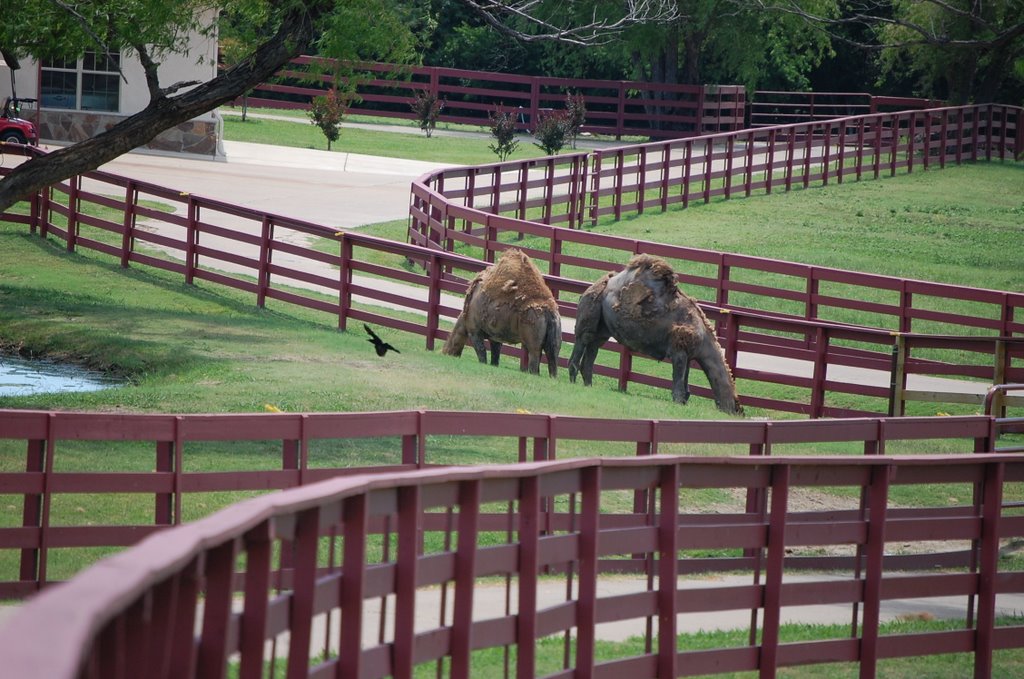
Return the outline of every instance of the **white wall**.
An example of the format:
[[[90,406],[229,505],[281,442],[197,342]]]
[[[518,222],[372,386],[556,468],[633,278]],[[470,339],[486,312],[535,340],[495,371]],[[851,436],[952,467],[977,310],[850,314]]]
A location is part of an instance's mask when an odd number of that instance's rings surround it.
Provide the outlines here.
[[[194,80],[207,81],[216,76],[217,36],[205,37],[195,34],[191,38],[192,46],[187,54],[173,54],[162,58],[159,73],[161,86],[166,87],[178,82]],[[122,69],[127,82],[120,80],[120,111],[116,112],[122,115],[131,115],[143,109],[149,102],[149,94],[140,60],[135,55],[122,59]],[[15,72],[17,93],[20,97],[39,98],[39,73],[38,62],[28,59],[21,59],[21,68]],[[0,69],[0,101],[11,94],[11,70],[3,65]],[[212,24],[217,10],[208,10],[204,18],[204,24]],[[196,118],[200,120],[213,120],[215,116],[212,112]],[[26,117],[30,117],[31,110],[25,109]]]

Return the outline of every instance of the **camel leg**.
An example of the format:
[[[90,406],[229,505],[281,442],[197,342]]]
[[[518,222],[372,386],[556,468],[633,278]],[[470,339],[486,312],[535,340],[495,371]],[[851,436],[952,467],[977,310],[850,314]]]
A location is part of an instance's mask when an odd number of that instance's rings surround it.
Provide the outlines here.
[[[477,334],[473,334],[470,338],[479,361],[482,363],[487,363],[487,352],[483,337]]]
[[[592,385],[593,368],[600,347],[608,338],[606,337],[594,343],[586,345],[583,350],[579,368],[583,378],[584,385],[588,387]]]
[[[491,365],[498,366],[501,352],[501,348],[502,344],[492,339],[490,340],[491,356]]]
[[[545,353],[547,357],[549,376],[554,378],[557,377],[558,361],[558,357],[557,353],[552,354],[552,352],[549,348]]]
[[[570,382],[575,383],[577,375],[580,370],[580,363],[585,350],[584,344],[580,341],[575,342],[569,361],[569,372]]]
[[[528,351],[528,367],[527,369],[530,374],[539,375],[539,369],[541,353],[539,348],[535,348]]]
[[[672,380],[673,384],[672,392],[674,401],[682,404],[686,404],[690,396],[688,385],[688,376],[690,365],[690,358],[687,354],[680,358],[673,359],[673,376]]]

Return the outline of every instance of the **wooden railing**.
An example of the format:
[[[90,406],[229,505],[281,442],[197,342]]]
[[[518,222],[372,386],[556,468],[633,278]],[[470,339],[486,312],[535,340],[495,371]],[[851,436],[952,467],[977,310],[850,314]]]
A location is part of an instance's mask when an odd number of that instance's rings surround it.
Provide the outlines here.
[[[187,283],[205,282],[248,292],[261,307],[271,301],[322,311],[342,330],[354,319],[422,335],[428,350],[447,337],[447,324],[457,318],[468,280],[509,244],[508,233],[519,232],[549,242],[544,250],[515,243],[548,269],[547,283],[561,297],[560,310],[567,318],[575,318],[575,297],[605,271],[616,269],[634,252],[646,252],[688,264],[676,266],[685,289],[701,298],[701,285],[712,291],[704,312],[717,321],[720,337],[741,386],[741,399],[748,405],[806,414],[814,417],[904,413],[904,402],[916,400],[981,403],[984,388],[917,388],[906,380],[911,374],[956,377],[991,384],[1024,381],[1024,315],[1024,293],[1000,292],[857,273],[613,237],[490,213],[492,206],[529,216],[532,210],[567,223],[579,201],[571,176],[582,166],[577,155],[455,171],[413,184],[413,243],[406,244],[333,229],[102,172],[92,172],[55,186],[30,200],[28,214],[7,214],[2,217],[64,242],[69,250],[88,249],[114,257],[122,266],[147,265],[180,274]],[[668,388],[670,381],[661,366],[610,343],[618,362],[596,367],[596,373],[615,378],[621,389],[635,382]],[[892,318],[899,334],[827,320],[826,310],[870,312],[880,319]],[[935,336],[911,331],[922,323],[945,324],[991,334],[983,337]],[[840,372],[845,365],[881,371],[882,386]],[[756,309],[759,299],[794,303],[795,311],[786,315]],[[832,400],[843,393],[877,398],[878,405],[853,407]],[[757,393],[756,383],[784,384],[796,390],[770,396]],[[936,300],[967,304],[964,312],[934,311]],[[118,210],[116,221],[95,216],[90,205]],[[456,242],[478,248],[475,258],[450,252]],[[698,375],[692,390],[697,396],[711,396]],[[401,265],[408,259],[426,264],[422,271],[410,271]],[[797,365],[756,360],[764,355],[797,361]],[[150,207],[153,201],[172,206],[172,213]],[[507,347],[506,352],[521,359],[521,350]],[[573,267],[573,278],[565,277],[562,267]],[[701,265],[709,275],[691,274]],[[575,339],[566,324],[565,341]],[[536,204],[534,193],[549,197]]]
[[[754,92],[748,103],[748,127],[765,127],[894,111],[903,111],[911,109],[933,109],[943,106],[944,102],[937,100],[908,97],[876,96],[869,93],[835,92],[804,92],[759,90]]]
[[[453,677],[481,676],[481,651],[494,648],[499,658],[489,666],[497,677],[646,676],[663,678],[729,671],[756,671],[772,677],[778,668],[832,662],[858,662],[862,678],[884,672],[884,660],[956,652],[973,654],[974,677],[1010,676],[994,651],[1024,647],[1024,626],[1017,617],[997,624],[997,596],[1024,592],[1024,572],[1000,568],[1000,541],[1024,538],[1024,517],[1003,510],[1004,488],[1024,481],[1024,461],[1017,455],[968,455],[940,457],[731,458],[659,456],[426,470],[336,479],[243,502],[206,518],[150,537],[134,548],[98,563],[62,587],[48,589],[16,611],[0,635],[0,657],[6,674],[19,678],[134,677],[264,677],[412,677],[416,666],[435,663]],[[893,599],[925,599],[938,596],[963,597],[963,628],[899,634],[880,633],[882,604]],[[958,539],[972,544],[971,567],[926,574],[894,574],[887,562],[887,543]],[[783,607],[826,604],[849,606],[850,626],[837,636],[786,643],[780,633]],[[747,644],[706,650],[678,646],[680,615],[734,611],[736,627],[750,626]],[[749,553],[744,580],[693,587],[685,579],[691,554],[704,549]],[[812,581],[793,581],[786,571],[789,551],[807,548],[855,548],[856,566]],[[974,505],[926,512],[891,508],[890,495],[908,487],[927,493],[948,482],[974,485],[978,500]],[[825,484],[863,499],[857,510],[802,511],[789,506],[794,499]],[[601,562],[620,559],[643,562],[649,574],[631,593],[609,593]],[[597,657],[600,625],[634,623],[642,642],[618,645],[615,657]],[[745,509],[707,513],[694,492],[708,488],[761,499]],[[474,606],[482,577],[504,582],[505,605]],[[622,491],[643,498],[644,514],[616,511]],[[563,641],[550,658],[542,653],[538,641],[552,636]],[[545,513],[550,506],[570,508],[557,522]],[[440,618],[416,615],[436,604]],[[540,594],[543,584],[555,584],[560,594]]]
[[[82,562],[73,552],[129,546],[153,532],[186,521],[185,509],[226,504],[256,493],[296,487],[337,476],[370,473],[391,474],[403,470],[436,466],[436,460],[448,459],[456,438],[475,437],[479,446],[511,463],[593,455],[593,442],[604,442],[607,455],[629,457],[702,450],[723,455],[765,456],[806,453],[809,446],[832,453],[878,455],[909,450],[928,451],[941,440],[945,450],[965,454],[992,451],[998,432],[993,417],[886,418],[804,421],[738,421],[630,420],[494,413],[412,411],[365,413],[252,414],[188,415],[86,413],[0,410],[0,441],[6,458],[23,470],[0,473],[0,486],[10,499],[20,498],[21,524],[0,526],[0,563],[9,564],[0,577],[0,598],[22,598],[68,575],[69,564]],[[229,442],[242,444],[265,455],[265,468],[215,472],[195,470],[194,458]],[[323,451],[340,439],[354,444],[368,439],[375,449],[374,464],[310,461],[311,451]],[[895,568],[926,568],[966,564],[966,552],[921,556],[893,556],[886,561]],[[693,556],[684,567],[691,572],[752,567],[749,556]],[[88,524],[80,521],[76,503],[94,501],[105,493],[120,498],[123,507],[109,517],[97,507]],[[851,566],[850,557],[802,556],[787,558],[786,567],[807,569]],[[108,443],[107,463],[93,459],[86,474],[76,468],[76,460],[99,443]],[[642,572],[642,562],[617,559],[601,567],[622,572]],[[547,521],[558,523],[568,520],[552,507]],[[648,510],[638,498],[632,505],[640,516]],[[139,471],[124,471],[125,463]]]
[[[587,217],[579,209],[580,182],[587,182],[590,220],[611,219],[703,201],[873,177],[976,160],[1012,159],[1024,152],[1021,108],[987,105],[872,115],[593,151],[588,174],[580,177],[578,154],[565,158],[561,167],[553,161],[504,164],[431,173],[414,183],[409,241],[425,247],[470,252],[487,262],[513,244],[544,264],[551,275],[594,281],[606,272],[618,270],[632,254],[642,252],[666,258],[677,269],[679,282],[691,295],[710,302],[709,315],[721,318],[718,309],[732,312],[733,328],[718,326],[723,342],[730,331],[764,347],[780,341],[764,332],[744,336],[739,325],[792,333],[785,349],[766,350],[774,356],[793,356],[809,361],[834,350],[829,337],[817,344],[818,323],[872,325],[890,334],[886,341],[856,330],[829,328],[821,331],[834,338],[849,332],[875,349],[856,357],[826,359],[828,365],[862,365],[892,372],[889,413],[902,413],[906,399],[981,403],[981,394],[929,388],[907,389],[906,374],[952,375],[1003,382],[1021,380],[1024,354],[1024,294],[861,273],[548,226],[582,224]],[[936,358],[935,348],[991,356],[979,363],[956,357],[958,368]],[[819,408],[812,397],[800,412],[837,415],[854,413]],[[629,367],[619,364],[620,385],[633,378]],[[736,376],[759,380],[762,376],[740,368]],[[980,340],[961,338],[964,334],[985,336]],[[577,292],[555,283],[552,289]],[[812,322],[802,328],[797,318]]]
[[[410,105],[418,93],[430,93],[445,103],[437,121],[487,127],[490,115],[499,110],[515,112],[517,130],[535,131],[539,118],[565,108],[567,93],[580,93],[584,99],[587,115],[581,131],[618,137],[633,135],[654,138],[683,137],[744,128],[745,87],[737,85],[680,85],[618,80],[569,79],[434,67],[399,66],[375,63],[358,65],[355,72],[359,101],[352,103],[351,112],[401,119],[414,119]],[[308,109],[313,97],[324,94],[334,77],[322,71],[331,62],[307,56],[297,58],[271,82],[260,85],[246,98],[250,106]]]

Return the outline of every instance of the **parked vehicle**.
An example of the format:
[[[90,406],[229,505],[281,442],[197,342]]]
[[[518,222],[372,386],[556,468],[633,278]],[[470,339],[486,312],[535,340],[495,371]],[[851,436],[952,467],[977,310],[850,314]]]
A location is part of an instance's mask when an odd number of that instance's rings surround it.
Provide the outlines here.
[[[9,97],[5,100],[0,119],[0,141],[7,143],[13,143],[37,145],[39,140],[38,131],[34,123],[19,117],[22,103],[35,103],[35,99],[21,99],[14,97]]]

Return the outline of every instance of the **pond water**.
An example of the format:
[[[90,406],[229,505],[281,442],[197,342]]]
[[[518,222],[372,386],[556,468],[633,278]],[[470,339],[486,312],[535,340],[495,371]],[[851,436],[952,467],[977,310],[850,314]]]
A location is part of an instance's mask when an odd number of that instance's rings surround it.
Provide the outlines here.
[[[26,359],[16,356],[0,355],[0,396],[24,396],[43,393],[74,392],[94,391],[118,385],[119,381],[100,372],[75,365],[66,364],[44,359]]]

